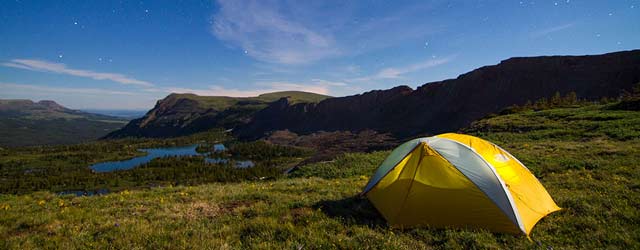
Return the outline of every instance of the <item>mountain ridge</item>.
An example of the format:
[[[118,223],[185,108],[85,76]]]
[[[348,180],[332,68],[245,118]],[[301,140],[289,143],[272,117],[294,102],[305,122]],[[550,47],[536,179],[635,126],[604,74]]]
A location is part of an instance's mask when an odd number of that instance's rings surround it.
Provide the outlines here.
[[[372,130],[383,133],[390,133],[399,138],[457,130],[468,125],[473,121],[512,105],[519,105],[542,98],[549,98],[557,92],[563,95],[574,91],[578,98],[593,100],[605,97],[616,98],[640,81],[640,49],[595,55],[563,56],[513,57],[501,61],[497,64],[485,66],[462,74],[455,78],[426,83],[414,89],[407,86],[400,86],[383,90],[373,90],[351,96],[327,98],[310,102],[298,102],[290,98],[266,100],[247,99],[217,110],[215,105],[209,106],[188,98],[175,98],[181,94],[172,94],[162,100],[142,118],[134,120],[122,129],[109,134],[106,138],[137,137],[167,137],[189,134],[217,127],[232,129],[235,136],[244,139],[255,139],[267,136],[273,131],[286,130],[302,135],[322,131],[359,131]],[[219,100],[234,100],[230,97],[218,97]]]
[[[252,121],[235,132],[240,138],[253,139],[263,137],[272,131],[287,130],[300,134],[306,134],[318,131],[359,131],[371,129],[381,132],[390,132],[401,138],[419,135],[453,131],[468,125],[473,121],[512,105],[519,105],[542,98],[549,98],[557,92],[564,94],[575,91],[579,98],[593,100],[605,97],[616,97],[640,81],[640,50],[631,50],[597,55],[569,56],[516,57],[502,60],[499,64],[481,67],[475,70],[462,74],[456,78],[427,83],[413,90],[401,86],[386,90],[371,91],[358,95],[328,99],[317,104],[307,104],[289,105],[280,100],[257,113]],[[381,101],[377,103],[360,105],[376,98]],[[402,93],[388,99],[382,98],[396,92]]]

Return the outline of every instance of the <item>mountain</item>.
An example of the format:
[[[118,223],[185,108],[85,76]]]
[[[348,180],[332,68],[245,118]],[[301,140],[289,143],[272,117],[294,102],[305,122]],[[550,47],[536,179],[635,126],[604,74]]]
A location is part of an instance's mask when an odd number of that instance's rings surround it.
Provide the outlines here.
[[[265,108],[272,102],[284,98],[293,104],[316,103],[330,97],[324,95],[295,91],[287,91],[262,94],[256,97],[199,96],[192,94],[172,94],[157,102],[154,108],[141,118],[133,120],[123,128],[108,134],[105,138],[140,137],[168,137],[184,135],[201,131],[216,127],[231,129],[249,122],[255,113]]]
[[[53,101],[47,100],[36,102],[29,100],[0,100],[0,146],[26,146],[50,144],[69,144],[82,142],[99,138],[123,126],[127,121],[126,119],[90,113],[66,108]]]
[[[400,138],[423,134],[432,134],[449,131],[454,131],[468,125],[473,121],[512,105],[521,105],[526,102],[550,97],[557,92],[563,95],[574,91],[579,98],[594,100],[604,97],[618,97],[624,90],[630,90],[632,86],[640,82],[640,49],[599,55],[581,56],[557,56],[523,57],[507,59],[496,65],[482,67],[452,79],[424,84],[415,90],[405,86],[401,86],[386,90],[377,90],[358,95],[328,99],[317,103],[292,103],[286,99],[281,99],[271,104],[266,108],[256,113],[251,122],[234,131],[240,138],[257,138],[265,136],[271,131],[286,130],[300,134],[305,134],[317,131],[359,131],[371,129],[381,132],[389,132]]]

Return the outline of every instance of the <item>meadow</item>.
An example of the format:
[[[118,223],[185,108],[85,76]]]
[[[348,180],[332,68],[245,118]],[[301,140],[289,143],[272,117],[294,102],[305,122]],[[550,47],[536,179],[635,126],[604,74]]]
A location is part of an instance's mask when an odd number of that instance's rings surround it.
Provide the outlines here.
[[[174,185],[170,183],[152,187],[127,189],[101,196],[79,197],[71,195],[60,196],[51,191],[22,189],[18,192],[6,187],[0,197],[0,248],[15,249],[45,249],[52,248],[75,249],[384,249],[630,249],[640,248],[640,112],[615,102],[606,104],[584,104],[548,109],[520,109],[480,120],[461,131],[492,141],[510,152],[519,159],[538,177],[562,210],[542,219],[533,229],[530,240],[524,236],[494,233],[476,229],[442,229],[430,228],[398,229],[390,228],[366,199],[358,195],[378,165],[389,152],[346,153],[330,161],[308,164],[289,174],[251,180],[239,179],[232,182],[216,182]],[[29,152],[2,151],[2,183],[7,182],[7,161],[28,161]],[[121,149],[97,153],[81,163],[134,155],[136,150]],[[139,146],[157,145],[161,141],[141,141]],[[10,165],[8,169],[16,169],[19,165]]]

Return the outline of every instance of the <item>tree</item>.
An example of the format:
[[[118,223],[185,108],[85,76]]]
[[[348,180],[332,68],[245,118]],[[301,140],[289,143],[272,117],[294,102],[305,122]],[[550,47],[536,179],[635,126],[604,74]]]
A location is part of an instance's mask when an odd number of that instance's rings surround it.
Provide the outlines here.
[[[571,92],[570,92],[565,96],[564,101],[563,99],[564,104],[569,105],[574,105],[578,103],[578,101],[576,93],[573,91]]]
[[[550,100],[550,105],[553,106],[559,106],[561,104],[562,100],[560,93],[557,90]]]
[[[534,109],[539,110],[543,109],[548,108],[549,105],[548,104],[547,99],[543,97],[543,98],[540,99],[536,101],[534,105]]]

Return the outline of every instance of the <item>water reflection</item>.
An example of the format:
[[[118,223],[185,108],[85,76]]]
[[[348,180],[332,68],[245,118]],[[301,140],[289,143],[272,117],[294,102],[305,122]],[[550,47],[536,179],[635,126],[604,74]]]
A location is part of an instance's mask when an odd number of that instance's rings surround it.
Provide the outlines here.
[[[206,154],[197,153],[196,149],[199,145],[195,144],[190,146],[161,148],[141,149],[139,150],[147,153],[147,155],[126,160],[120,161],[113,161],[98,163],[90,166],[91,169],[96,172],[109,172],[119,170],[126,170],[134,168],[147,163],[157,158],[168,157],[191,156],[206,156]],[[205,158],[205,163],[216,164],[225,164],[229,163],[229,159],[219,158]],[[255,163],[251,161],[234,161],[237,168],[245,168],[254,167]],[[227,148],[222,144],[216,144],[212,147],[214,151],[223,151]]]

